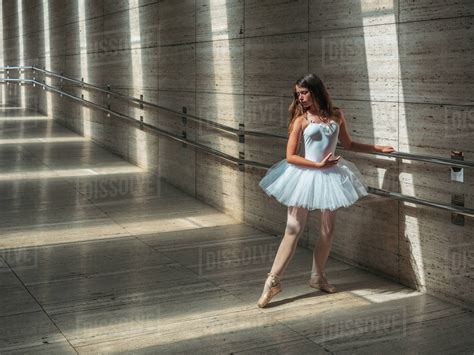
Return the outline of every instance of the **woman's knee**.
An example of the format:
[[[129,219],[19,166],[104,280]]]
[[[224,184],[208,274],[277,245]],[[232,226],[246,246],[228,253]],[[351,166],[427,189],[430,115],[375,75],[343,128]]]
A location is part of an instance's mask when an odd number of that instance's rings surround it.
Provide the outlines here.
[[[302,233],[304,229],[308,213],[307,209],[295,207],[290,207],[288,211],[288,216],[286,228],[285,230],[285,234],[294,236],[299,237]]]
[[[287,235],[292,236],[298,238],[302,233],[303,229],[300,223],[295,222],[291,221],[288,221],[287,226],[286,224],[285,235]]]

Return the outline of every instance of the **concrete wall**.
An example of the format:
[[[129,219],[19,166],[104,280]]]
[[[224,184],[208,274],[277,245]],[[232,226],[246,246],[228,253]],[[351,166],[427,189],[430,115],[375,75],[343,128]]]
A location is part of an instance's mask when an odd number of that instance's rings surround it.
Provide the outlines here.
[[[238,128],[242,122],[246,128],[285,133],[292,82],[304,73],[313,72],[322,77],[336,103],[344,109],[352,138],[362,143],[389,144],[401,151],[450,157],[450,150],[463,150],[466,159],[473,160],[474,104],[472,100],[474,89],[474,33],[473,26],[474,4],[469,0],[450,0],[439,2],[430,0],[274,1],[239,0],[121,1],[24,0],[22,9],[15,0],[3,2],[4,64],[34,63],[52,70],[127,94],[137,96],[143,94],[145,99],[179,111],[185,106],[187,112]],[[466,219],[464,227],[451,224],[451,214],[429,208],[377,198],[370,198],[339,212],[332,255],[419,289],[470,306],[474,304],[472,279],[473,219]],[[257,186],[264,170],[248,168],[241,172],[238,167],[164,138],[149,134],[93,109],[86,109],[66,99],[42,92],[38,106],[76,131],[89,136],[131,161],[149,169],[193,195],[246,222],[282,236],[286,220],[286,209],[266,196]],[[340,153],[358,166],[371,186],[448,203],[453,192],[465,195],[465,206],[473,207],[473,169],[464,171],[465,183],[450,182],[450,167],[406,160],[397,160],[349,152]],[[270,163],[284,158],[285,141],[247,137],[244,146],[233,136],[223,135],[189,121],[185,127],[180,118],[164,112],[116,101],[79,88],[66,88],[72,92],[136,117],[143,116],[144,121],[179,134],[186,130],[187,137],[235,156],[243,149],[247,159]],[[319,233],[319,215],[312,212],[301,245],[312,247]],[[23,57],[18,47],[24,42]]]

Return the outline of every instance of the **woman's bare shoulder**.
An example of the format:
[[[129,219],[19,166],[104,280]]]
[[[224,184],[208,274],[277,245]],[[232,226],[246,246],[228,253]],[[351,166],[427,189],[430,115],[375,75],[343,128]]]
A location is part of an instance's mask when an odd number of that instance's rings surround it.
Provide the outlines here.
[[[297,131],[295,132],[301,131],[305,129],[305,124],[306,122],[304,114],[299,116],[295,117],[291,125],[289,134],[290,132]]]
[[[333,111],[335,116],[338,116],[339,117],[343,115],[343,113],[342,108],[338,107],[334,107]]]
[[[297,121],[301,124],[307,123],[306,114],[302,114],[298,116],[297,116],[295,120],[299,120]]]
[[[342,109],[339,107],[334,107],[333,113],[333,117],[335,121],[339,124],[341,124],[344,120],[344,115]]]

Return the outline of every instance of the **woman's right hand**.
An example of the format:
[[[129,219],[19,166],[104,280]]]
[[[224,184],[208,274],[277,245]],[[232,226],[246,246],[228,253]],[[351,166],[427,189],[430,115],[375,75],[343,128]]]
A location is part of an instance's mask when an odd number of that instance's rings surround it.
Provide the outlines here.
[[[327,154],[324,159],[319,163],[317,167],[321,169],[331,167],[337,164],[340,158],[340,156],[338,156],[334,157],[332,153]]]

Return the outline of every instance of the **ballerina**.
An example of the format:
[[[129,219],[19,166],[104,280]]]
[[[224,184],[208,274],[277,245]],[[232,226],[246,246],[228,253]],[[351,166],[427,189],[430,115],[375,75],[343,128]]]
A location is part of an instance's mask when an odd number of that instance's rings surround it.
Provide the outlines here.
[[[352,141],[347,128],[347,124],[341,109],[334,106],[322,81],[314,74],[308,74],[298,79],[293,88],[294,98],[289,108],[288,141],[286,151],[286,158],[273,165],[259,183],[260,187],[269,195],[288,207],[286,228],[271,269],[267,276],[262,294],[256,305],[261,308],[265,307],[275,295],[282,291],[280,279],[292,258],[296,249],[298,240],[304,229],[309,211],[319,209],[321,214],[320,236],[315,246],[309,286],[330,293],[338,292],[336,288],[328,282],[325,272],[325,265],[330,252],[335,225],[337,208],[348,207],[361,198],[368,195],[367,186],[360,172],[354,164],[339,156],[334,155],[338,138],[345,150],[389,153],[396,150],[391,146],[364,144]]]

